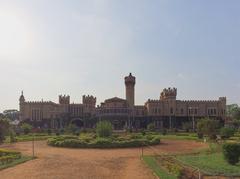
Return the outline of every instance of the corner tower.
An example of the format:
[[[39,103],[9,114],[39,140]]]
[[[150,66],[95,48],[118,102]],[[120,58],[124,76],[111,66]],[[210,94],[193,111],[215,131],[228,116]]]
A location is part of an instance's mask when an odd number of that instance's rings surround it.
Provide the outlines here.
[[[131,107],[133,107],[135,103],[135,87],[136,79],[130,72],[129,76],[126,76],[125,79],[126,95],[126,99],[130,106]]]

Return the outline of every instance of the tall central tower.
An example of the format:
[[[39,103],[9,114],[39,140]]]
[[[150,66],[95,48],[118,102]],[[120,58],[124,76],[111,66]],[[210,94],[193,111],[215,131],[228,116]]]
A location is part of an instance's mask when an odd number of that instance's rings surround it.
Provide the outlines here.
[[[131,107],[133,107],[135,103],[135,82],[136,80],[134,76],[132,76],[131,72],[128,77],[127,75],[125,78],[126,95],[126,99],[130,106]]]

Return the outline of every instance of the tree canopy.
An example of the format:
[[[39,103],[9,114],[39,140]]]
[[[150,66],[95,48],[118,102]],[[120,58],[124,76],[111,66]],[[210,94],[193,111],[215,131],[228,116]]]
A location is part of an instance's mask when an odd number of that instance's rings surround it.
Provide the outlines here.
[[[227,105],[227,115],[232,118],[236,120],[240,120],[240,106],[239,108],[238,104],[230,104],[232,105]]]

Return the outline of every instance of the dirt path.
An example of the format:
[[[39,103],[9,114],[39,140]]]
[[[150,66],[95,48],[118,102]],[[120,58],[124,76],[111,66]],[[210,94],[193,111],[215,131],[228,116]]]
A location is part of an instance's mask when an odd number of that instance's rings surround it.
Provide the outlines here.
[[[152,179],[156,178],[140,159],[141,149],[137,148],[133,149],[74,149],[56,148],[47,146],[45,141],[38,141],[35,146],[38,159],[0,171],[0,178],[7,179],[104,179],[108,178],[113,179]],[[161,152],[175,153],[190,152],[194,149],[206,147],[206,145],[204,144],[191,141],[171,141],[163,140],[161,145],[154,147],[154,151]],[[22,142],[11,145],[1,147],[11,148],[20,151],[26,155],[31,155],[31,142]],[[150,154],[152,151],[148,149],[144,149],[144,152]]]

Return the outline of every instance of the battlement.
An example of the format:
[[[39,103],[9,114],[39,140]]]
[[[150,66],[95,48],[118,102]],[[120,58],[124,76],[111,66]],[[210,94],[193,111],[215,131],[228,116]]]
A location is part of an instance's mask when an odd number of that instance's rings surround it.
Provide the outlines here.
[[[146,102],[151,103],[159,103],[161,101],[159,100],[148,99],[148,101]]]
[[[173,98],[171,99],[176,99],[177,93],[177,88],[172,88],[168,87],[170,88],[164,88],[160,95],[160,99],[162,100],[167,99]]]
[[[222,102],[226,102],[226,97],[220,97],[219,100],[180,100],[180,102],[193,103],[215,103]]]
[[[70,104],[70,96],[68,95],[59,95],[59,104]]]
[[[82,103],[90,106],[95,107],[96,103],[96,99],[97,101],[96,97],[95,97],[91,95],[83,95],[82,98]]]
[[[25,102],[25,104],[56,104],[54,102],[50,101],[29,101]]]

